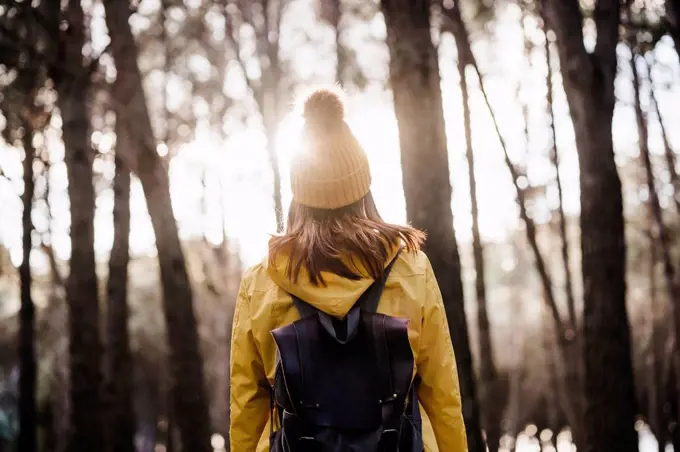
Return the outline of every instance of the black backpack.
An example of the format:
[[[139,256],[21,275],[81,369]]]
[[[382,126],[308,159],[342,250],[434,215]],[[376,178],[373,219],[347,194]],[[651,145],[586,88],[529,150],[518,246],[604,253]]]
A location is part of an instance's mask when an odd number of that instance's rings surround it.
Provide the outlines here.
[[[373,283],[354,305],[344,319],[337,320],[293,296],[293,302],[303,318],[291,324],[271,331],[278,349],[277,365],[271,396],[270,452],[422,452],[421,421],[416,392],[417,383],[412,380],[414,360],[408,339],[406,320],[376,313],[385,282],[397,257],[385,269],[382,278]]]

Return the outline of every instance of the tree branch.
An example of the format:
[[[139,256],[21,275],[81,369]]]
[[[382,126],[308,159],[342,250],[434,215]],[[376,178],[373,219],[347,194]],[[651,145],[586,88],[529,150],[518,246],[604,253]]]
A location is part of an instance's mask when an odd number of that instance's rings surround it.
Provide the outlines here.
[[[651,109],[656,113],[660,126],[664,148],[664,154],[671,184],[673,189],[673,197],[677,213],[680,214],[680,178],[676,169],[676,157],[671,145],[664,120],[661,113],[657,99],[656,90],[652,76],[652,65],[656,61],[651,55],[646,63],[647,75],[650,86],[650,91]]]
[[[8,176],[6,174],[2,168],[0,168],[0,178],[4,179],[5,180],[9,183],[11,184],[13,183],[12,179]]]
[[[549,273],[536,239],[536,227],[526,208],[526,192],[518,185],[518,180],[521,175],[509,156],[508,148],[499,126],[497,118],[493,109],[483,80],[483,76],[475,57],[471,50],[468,34],[459,9],[456,2],[452,8],[447,8],[442,5],[442,10],[451,23],[452,30],[455,34],[460,56],[464,57],[474,69],[478,77],[480,89],[493,122],[504,155],[504,159],[509,170],[516,193],[520,216],[526,227],[527,237],[535,257],[536,265],[545,295],[545,299],[555,322],[558,335],[563,342],[566,337],[566,326],[560,314],[556,301]]]
[[[256,86],[254,82],[249,78],[244,60],[241,55],[241,49],[240,42],[236,37],[232,14],[228,12],[227,4],[228,2],[223,0],[222,5],[222,10],[225,23],[225,36],[233,50],[235,54],[235,59],[240,68],[247,86],[261,112],[263,104],[262,90],[260,86]]]

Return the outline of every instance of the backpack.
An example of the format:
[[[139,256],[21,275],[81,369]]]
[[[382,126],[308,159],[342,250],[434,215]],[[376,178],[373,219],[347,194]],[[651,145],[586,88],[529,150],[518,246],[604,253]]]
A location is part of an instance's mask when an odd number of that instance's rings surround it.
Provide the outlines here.
[[[412,380],[414,360],[407,333],[408,321],[377,313],[377,307],[388,275],[397,257],[385,269],[382,278],[375,281],[363,294],[342,320],[335,319],[294,296],[293,301],[302,318],[291,324],[271,331],[277,347],[277,362],[274,381],[271,391],[270,452],[422,452],[421,421],[417,398],[417,380]]]

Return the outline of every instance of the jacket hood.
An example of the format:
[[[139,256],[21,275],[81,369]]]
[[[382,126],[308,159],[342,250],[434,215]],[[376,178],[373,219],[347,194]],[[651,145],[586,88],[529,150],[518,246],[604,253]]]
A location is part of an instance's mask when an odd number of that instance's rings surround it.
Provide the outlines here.
[[[282,253],[277,256],[275,263],[270,263],[268,258],[264,259],[263,264],[272,280],[283,290],[297,297],[328,315],[339,318],[344,317],[355,303],[375,280],[369,277],[356,280],[351,280],[329,272],[322,272],[325,285],[317,286],[311,283],[309,275],[306,269],[301,269],[297,282],[293,283],[286,274],[289,259],[287,253]],[[356,262],[351,260],[349,256],[342,261],[356,268],[360,274],[368,274],[363,266]],[[384,264],[385,268],[393,259],[398,251],[396,247],[391,250],[388,259]]]

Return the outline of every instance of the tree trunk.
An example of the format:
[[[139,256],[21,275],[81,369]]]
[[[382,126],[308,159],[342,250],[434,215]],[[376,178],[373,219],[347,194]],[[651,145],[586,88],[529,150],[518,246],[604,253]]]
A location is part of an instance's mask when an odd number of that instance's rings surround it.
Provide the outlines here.
[[[479,215],[472,136],[470,99],[466,74],[467,62],[464,57],[465,51],[459,48],[458,69],[460,79],[466,146],[466,154],[468,166],[472,221],[473,251],[475,270],[475,286],[477,306],[477,325],[479,337],[480,376],[480,397],[483,408],[483,422],[486,435],[486,441],[489,452],[497,452],[500,444],[503,407],[498,403],[499,395],[499,383],[497,370],[495,366],[487,304],[485,285],[484,251],[479,228]]]
[[[569,243],[567,231],[567,222],[564,210],[564,203],[563,188],[560,173],[560,161],[557,141],[554,110],[553,107],[553,96],[554,90],[552,80],[552,65],[551,43],[547,31],[547,27],[545,18],[543,22],[545,45],[545,50],[547,70],[546,77],[546,84],[547,90],[546,101],[552,140],[551,158],[555,171],[556,183],[558,191],[558,205],[559,227],[561,242],[561,253],[565,274],[565,290],[567,302],[569,318],[569,322],[576,335],[578,329],[573,286],[570,262]]]
[[[57,446],[57,437],[54,424],[53,403],[51,399],[47,398],[43,403],[40,411],[41,411],[43,430],[43,434],[40,443],[40,452],[56,452]]]
[[[546,399],[548,405],[547,418],[548,425],[553,431],[555,435],[559,432],[559,409],[561,405],[560,395],[563,390],[560,384],[560,379],[557,368],[557,348],[550,330],[550,312],[545,306],[542,311],[543,312],[542,319],[543,326],[541,329],[541,341],[545,359],[548,385]]]
[[[71,248],[70,271],[67,281],[66,294],[69,310],[69,331],[71,407],[71,436],[68,451],[73,452],[87,452],[98,450],[104,442],[102,392],[101,347],[99,326],[100,316],[99,312],[97,276],[95,270],[94,233],[95,193],[93,183],[93,152],[89,141],[90,135],[89,113],[87,105],[89,90],[89,74],[84,65],[82,51],[85,41],[84,14],[79,0],[69,0],[65,16],[68,26],[63,32],[60,51],[60,60],[69,73],[63,74],[57,79],[58,103],[61,114],[71,216]]]
[[[587,403],[584,418],[588,451],[607,452],[637,452],[637,435],[634,428],[636,409],[636,397],[631,359],[631,340],[626,304],[625,264],[626,256],[621,185],[615,164],[611,129],[614,105],[614,79],[616,72],[616,48],[619,38],[620,1],[616,0],[598,0],[594,16],[597,29],[597,43],[593,54],[588,54],[583,43],[582,17],[578,0],[544,0],[547,5],[546,13],[550,26],[556,33],[564,86],[574,125],[580,170],[582,265],[584,287],[584,316],[583,345],[585,361],[585,391]]]
[[[232,8],[236,3],[223,2],[222,14],[225,20],[225,37],[231,47],[236,61],[239,65],[246,84],[258,108],[267,139],[267,151],[273,179],[273,205],[275,214],[277,233],[284,230],[279,158],[276,147],[276,136],[278,124],[281,118],[283,104],[282,99],[283,88],[281,82],[282,70],[279,53],[279,47],[281,31],[281,21],[286,0],[261,0],[257,14],[249,9],[250,3],[245,2],[239,7],[248,10],[238,10],[239,6]],[[247,65],[249,64],[241,55],[241,45],[239,25],[243,23],[249,23],[255,34],[255,57],[260,63],[261,76],[259,80],[254,80],[248,77]],[[239,18],[234,20],[236,14]],[[262,63],[266,60],[266,66]]]
[[[552,144],[551,159],[555,169],[558,192],[558,200],[559,230],[561,242],[561,254],[565,275],[565,290],[568,313],[568,321],[564,332],[565,336],[559,340],[559,345],[563,350],[563,356],[570,356],[564,360],[565,372],[564,388],[561,393],[561,400],[566,412],[570,414],[569,421],[574,432],[574,442],[583,449],[585,445],[585,434],[582,423],[583,404],[582,390],[581,340],[577,319],[570,260],[569,245],[566,216],[564,210],[564,203],[563,188],[560,173],[560,162],[557,141],[553,101],[554,88],[552,81],[552,61],[551,44],[547,31],[547,20],[543,17],[543,28],[545,41],[544,48],[547,68],[546,77],[546,105],[550,124]]]
[[[664,273],[668,298],[673,316],[673,324],[676,344],[680,344],[680,289],[676,280],[676,270],[670,252],[673,246],[668,230],[663,220],[663,214],[658,195],[649,149],[647,120],[641,106],[640,82],[636,62],[637,55],[635,49],[631,47],[631,59],[630,64],[633,76],[634,102],[639,138],[640,155],[644,165],[645,172],[650,199],[649,207],[654,220],[655,232],[661,248]],[[680,375],[680,350],[676,346],[674,360],[676,375]],[[679,396],[680,394],[680,380],[676,380]],[[680,406],[680,397],[677,404]]]
[[[507,407],[505,413],[504,418],[506,422],[505,433],[510,435],[515,439],[523,427],[520,423],[523,417],[522,408],[524,405],[522,398],[522,383],[524,371],[523,361],[526,355],[526,318],[524,310],[525,303],[522,290],[518,290],[512,297],[510,301],[511,305],[511,311],[509,320],[516,330],[511,339],[508,345],[509,349],[516,350],[518,357],[516,363],[509,371],[509,391]],[[516,241],[512,239],[513,256],[518,257],[520,252]]]
[[[193,307],[193,296],[171,203],[168,174],[157,152],[148,109],[142,83],[142,78],[137,62],[138,50],[128,22],[130,11],[128,3],[118,0],[105,0],[104,4],[112,51],[118,74],[114,87],[114,98],[124,120],[126,140],[130,145],[121,157],[127,166],[137,174],[142,184],[156,239],[163,292],[163,303],[169,346],[170,375],[173,383],[172,391],[174,408],[184,450],[195,452],[211,452],[210,442],[211,426],[204,377],[203,363],[200,352],[197,322]]]
[[[134,438],[136,430],[136,423],[133,402],[133,366],[128,325],[129,310],[127,293],[128,279],[130,220],[130,173],[118,154],[122,154],[121,148],[127,146],[121,120],[116,126],[116,146],[115,173],[113,184],[114,199],[113,218],[114,237],[109,262],[109,273],[107,289],[107,318],[109,367],[108,371],[111,417],[108,440],[112,452],[135,452]]]
[[[663,408],[664,402],[663,367],[663,340],[660,328],[657,328],[657,316],[662,310],[658,304],[656,281],[656,267],[658,260],[658,242],[654,234],[653,229],[650,225],[648,232],[650,251],[649,282],[649,298],[650,302],[649,317],[649,340],[650,348],[648,352],[646,365],[647,371],[647,381],[649,394],[648,399],[649,423],[653,432],[657,439],[659,452],[664,452],[667,438],[667,430],[665,426],[665,416]]]
[[[33,167],[35,152],[33,145],[33,131],[28,121],[24,121],[24,128],[23,145],[24,151],[23,172],[24,188],[22,196],[23,211],[22,216],[22,244],[23,252],[21,265],[19,269],[21,290],[21,305],[19,315],[19,364],[20,368],[19,393],[19,427],[18,450],[24,452],[35,452],[37,448],[36,426],[37,422],[36,403],[36,388],[37,370],[35,336],[35,309],[31,293],[32,279],[30,260],[32,245],[33,222],[31,218],[35,185]]]
[[[680,0],[666,0],[665,4],[667,12],[667,20],[669,24],[669,30],[670,34],[674,41],[676,51],[678,54],[679,59],[680,57]]]
[[[650,85],[651,106],[654,110],[657,116],[661,130],[664,147],[664,154],[671,184],[673,188],[673,197],[677,213],[680,214],[680,178],[676,170],[676,156],[674,151],[671,146],[666,127],[660,111],[656,96],[654,84],[651,74],[651,63],[646,60],[647,74]]]
[[[580,345],[574,334],[561,318],[554,293],[552,279],[538,244],[536,224],[527,212],[526,192],[518,185],[520,174],[511,160],[495,114],[492,107],[485,86],[482,75],[471,48],[468,34],[459,8],[455,2],[451,8],[444,6],[445,15],[451,22],[452,31],[458,43],[459,51],[470,63],[477,73],[482,93],[490,114],[504,154],[505,162],[510,172],[517,197],[520,216],[526,227],[526,235],[534,256],[537,271],[543,288],[544,298],[549,308],[555,324],[555,332],[565,371],[565,384],[559,395],[564,409],[568,416],[577,444],[581,445],[582,431],[581,423],[582,399],[579,389],[581,385],[581,371],[579,349]]]
[[[268,141],[267,142],[267,149],[273,177],[273,198],[277,233],[282,233],[284,229],[284,221],[282,200],[281,181],[280,168],[277,150],[276,147],[276,126],[272,125],[267,130]]]
[[[449,327],[456,354],[468,441],[469,452],[484,452],[486,448],[483,441],[480,422],[480,415],[465,313],[460,259],[453,224],[451,205],[451,188],[437,54],[430,36],[430,1],[382,0],[381,5],[387,28],[387,42],[390,53],[390,81],[399,131],[404,190],[408,221],[429,234],[425,250],[429,257],[442,292]]]
[[[330,24],[333,28],[335,35],[336,65],[336,71],[335,82],[343,86],[347,83],[346,71],[347,69],[347,49],[343,46],[341,41],[342,33],[341,27],[342,9],[342,0],[327,0],[329,11],[329,18]]]

